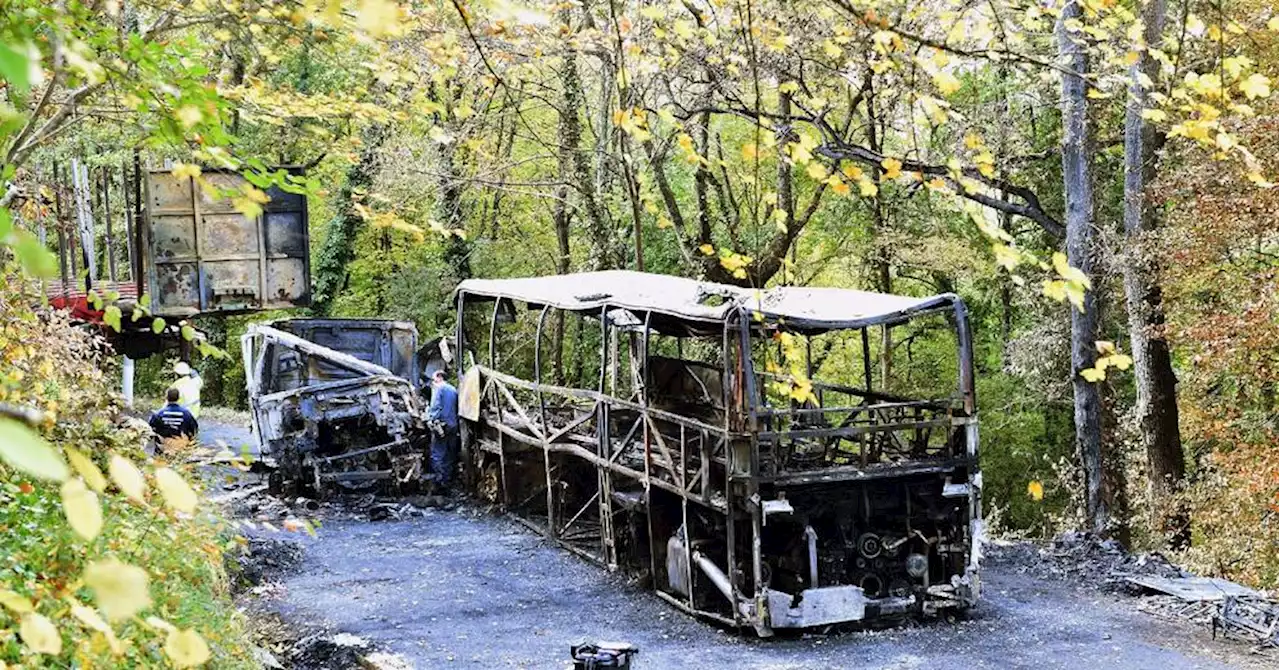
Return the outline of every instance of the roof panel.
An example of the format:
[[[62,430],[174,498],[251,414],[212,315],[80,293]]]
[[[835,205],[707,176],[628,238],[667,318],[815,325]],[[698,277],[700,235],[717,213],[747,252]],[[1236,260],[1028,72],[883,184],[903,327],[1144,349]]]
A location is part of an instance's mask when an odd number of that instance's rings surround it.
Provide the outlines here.
[[[603,307],[656,312],[682,321],[706,324],[719,323],[739,308],[764,314],[767,320],[805,330],[826,330],[897,321],[919,312],[949,306],[960,299],[950,294],[922,298],[875,293],[848,289],[811,287],[783,287],[761,290],[731,286],[667,275],[617,270],[513,279],[468,279],[459,284],[458,290],[468,294],[493,298],[504,297],[528,303],[547,305],[578,312],[597,312]]]

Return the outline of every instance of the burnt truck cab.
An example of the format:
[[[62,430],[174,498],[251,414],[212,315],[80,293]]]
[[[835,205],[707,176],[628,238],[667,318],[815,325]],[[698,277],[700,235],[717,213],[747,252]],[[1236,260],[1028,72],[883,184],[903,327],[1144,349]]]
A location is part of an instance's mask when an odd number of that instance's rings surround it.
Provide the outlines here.
[[[756,290],[626,270],[505,280],[467,280],[458,288],[459,346],[489,354],[462,379],[476,398],[464,403],[464,455],[477,491],[569,550],[609,568],[630,572],[668,603],[698,616],[770,636],[774,631],[889,620],[968,609],[978,601],[982,532],[978,434],[969,325],[964,303],[956,294],[910,297],[831,288],[782,287]],[[555,345],[547,341],[550,324],[575,317],[582,321],[564,326],[577,360],[549,381]]]
[[[395,492],[417,481],[423,473],[425,400],[419,396],[420,371],[440,366],[439,341],[435,341],[437,355],[431,355],[431,345],[418,351],[416,326],[408,322],[370,319],[290,319],[251,325],[241,341],[254,434],[263,459],[274,469],[270,480],[273,490],[289,495],[301,492],[320,495],[333,488],[364,490],[381,485]]]

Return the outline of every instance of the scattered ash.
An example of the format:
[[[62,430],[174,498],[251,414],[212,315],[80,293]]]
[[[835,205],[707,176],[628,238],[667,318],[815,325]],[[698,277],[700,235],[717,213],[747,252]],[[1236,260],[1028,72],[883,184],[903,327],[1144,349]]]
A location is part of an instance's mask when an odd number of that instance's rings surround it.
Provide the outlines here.
[[[248,537],[245,551],[236,558],[232,569],[237,578],[236,582],[241,588],[256,587],[272,582],[293,571],[301,564],[303,556],[303,547],[295,540],[271,537]]]
[[[333,634],[317,633],[298,639],[290,648],[286,658],[290,666],[296,670],[320,670],[354,668],[361,668],[363,656],[371,651],[368,641],[353,635],[342,633]]]
[[[1158,552],[1133,554],[1128,552],[1116,540],[1103,540],[1089,533],[1067,531],[1045,546],[1027,541],[993,543],[986,545],[984,562],[990,565],[998,565],[1022,574],[1028,574],[1041,578],[1068,582],[1104,591],[1137,594],[1138,589],[1124,580],[1125,576],[1146,575],[1172,578],[1189,575]]]

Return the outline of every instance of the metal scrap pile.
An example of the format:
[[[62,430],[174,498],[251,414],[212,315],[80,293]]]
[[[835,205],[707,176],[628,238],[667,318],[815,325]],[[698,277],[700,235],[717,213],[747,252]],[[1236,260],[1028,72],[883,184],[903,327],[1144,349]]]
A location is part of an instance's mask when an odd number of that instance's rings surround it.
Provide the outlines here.
[[[1264,594],[1223,579],[1183,576],[1172,578],[1129,576],[1126,581],[1145,590],[1163,594],[1146,598],[1140,607],[1143,611],[1159,616],[1182,619],[1211,627],[1215,637],[1220,633],[1226,638],[1246,642],[1261,647],[1277,647],[1277,602]]]

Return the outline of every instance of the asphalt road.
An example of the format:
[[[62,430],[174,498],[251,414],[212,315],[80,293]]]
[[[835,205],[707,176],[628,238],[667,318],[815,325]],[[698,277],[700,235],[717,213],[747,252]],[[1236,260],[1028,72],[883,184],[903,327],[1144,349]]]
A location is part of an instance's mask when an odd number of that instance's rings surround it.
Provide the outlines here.
[[[384,521],[325,519],[315,538],[290,534],[305,546],[302,562],[261,605],[300,625],[359,636],[421,668],[452,667],[568,668],[568,645],[585,640],[621,640],[639,645],[636,669],[665,668],[1145,668],[1168,670],[1188,668],[1275,667],[1275,656],[1253,656],[1244,645],[1212,640],[1208,631],[1188,624],[1161,620],[1136,610],[1133,599],[1101,593],[1062,582],[1038,580],[999,563],[984,572],[983,601],[969,617],[956,623],[936,622],[898,629],[760,640],[698,622],[602,570],[552,546],[515,521],[467,508],[451,511],[427,510],[426,516]],[[234,447],[249,440],[243,428],[207,422],[204,439],[221,439]]]

